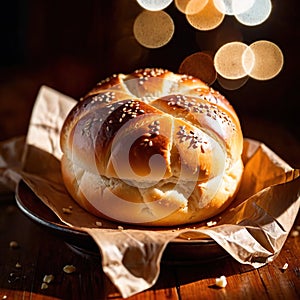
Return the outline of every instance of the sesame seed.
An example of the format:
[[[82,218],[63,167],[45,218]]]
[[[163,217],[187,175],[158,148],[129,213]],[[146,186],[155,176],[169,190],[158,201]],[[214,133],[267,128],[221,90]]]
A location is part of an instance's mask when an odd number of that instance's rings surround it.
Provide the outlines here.
[[[54,279],[54,275],[50,274],[51,275],[45,275],[43,278],[43,282],[48,284],[52,282]]]
[[[19,248],[19,244],[15,241],[11,241],[9,244],[9,247],[13,249]]]
[[[207,221],[207,226],[210,227],[211,227],[217,224],[217,222],[215,221],[209,221],[208,223]]]
[[[72,210],[68,208],[64,208],[63,206],[62,211],[64,214],[71,214],[72,212]]]
[[[281,270],[282,268],[282,271],[285,271],[288,267],[288,263],[286,263],[282,266]]]
[[[48,288],[48,284],[44,282],[41,284],[41,289],[43,290]]]
[[[67,265],[63,267],[63,271],[68,274],[70,274],[76,271],[76,267],[73,265]]]

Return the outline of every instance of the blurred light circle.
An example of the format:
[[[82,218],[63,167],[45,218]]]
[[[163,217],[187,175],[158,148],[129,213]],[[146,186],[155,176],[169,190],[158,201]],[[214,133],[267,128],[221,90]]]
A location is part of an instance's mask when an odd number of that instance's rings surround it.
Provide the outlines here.
[[[272,5],[271,0],[256,0],[250,8],[246,11],[242,13],[235,14],[235,18],[241,23],[244,25],[249,26],[255,26],[263,23],[268,18],[270,14],[272,9]]]
[[[214,0],[214,3],[217,9],[221,12],[227,15],[234,15],[243,13],[250,9],[253,5],[256,0]]]
[[[168,43],[171,39],[174,33],[175,27],[172,19],[167,13],[163,11],[158,11],[156,12],[147,10],[140,13],[137,17],[134,22],[133,29],[134,36],[139,43],[144,46],[148,48],[158,48],[163,46]]]
[[[223,20],[225,15],[218,10],[215,6],[213,2],[213,0],[208,0],[207,4],[206,4],[202,10],[195,14],[187,14],[186,17],[190,25],[199,30],[208,31],[206,30],[211,30],[217,27],[221,24]]]
[[[260,1],[261,0],[232,0],[232,10],[234,15],[239,14],[245,13],[247,11],[253,6],[255,2]]]
[[[197,52],[185,58],[182,62],[179,68],[179,73],[184,74],[191,75],[200,79],[204,82],[209,85],[212,85],[215,80],[216,80],[217,76],[216,70],[215,70],[212,56],[207,53],[203,52]]]
[[[190,0],[187,5],[186,8],[186,14],[192,15],[195,14],[199,13],[207,4],[210,1],[208,0]]]
[[[274,78],[282,69],[284,62],[284,57],[280,48],[275,44],[269,41],[264,40],[260,40],[255,42],[250,45],[245,54],[250,51],[254,54],[255,58],[254,67],[249,71],[249,76],[257,80],[268,80]]]
[[[175,0],[175,4],[179,11],[180,11],[185,14],[189,14],[190,15],[195,14],[199,12],[205,7],[209,0]]]
[[[242,58],[241,56],[242,61],[242,65],[244,69],[245,73],[245,74],[249,75],[252,71],[255,64],[255,62],[256,58],[254,53],[250,47],[248,45],[242,54]]]
[[[143,8],[150,11],[159,11],[164,9],[169,6],[172,2],[174,0],[137,0],[138,4]]]
[[[191,0],[174,0],[174,3],[176,7],[180,12],[185,14],[186,12],[186,7],[188,3]]]
[[[248,45],[241,42],[231,42],[226,44],[219,48],[214,57],[214,65],[216,70],[218,74],[227,79],[239,79],[245,77],[252,70],[254,63],[254,54],[250,51],[244,52],[248,49]]]
[[[249,76],[245,76],[241,78],[237,79],[228,79],[223,77],[219,75],[217,77],[217,81],[221,87],[227,90],[236,90],[240,88],[245,85],[249,78]]]

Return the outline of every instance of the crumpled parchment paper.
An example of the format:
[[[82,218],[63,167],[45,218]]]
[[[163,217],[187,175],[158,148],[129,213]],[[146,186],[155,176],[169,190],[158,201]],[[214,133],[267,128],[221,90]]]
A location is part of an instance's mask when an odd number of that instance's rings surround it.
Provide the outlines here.
[[[104,271],[121,293],[122,297],[126,298],[151,287],[156,281],[159,275],[161,258],[165,249],[169,242],[177,238],[200,239],[204,236],[209,237],[217,243],[239,262],[258,268],[274,260],[281,250],[297,216],[300,204],[300,175],[298,170],[291,167],[262,143],[248,139],[244,140],[243,160],[245,165],[245,169],[240,189],[235,200],[230,207],[219,216],[215,218],[216,224],[208,227],[206,223],[194,224],[190,227],[183,226],[176,230],[170,228],[160,229],[155,228],[139,229],[97,218],[84,210],[69,196],[63,184],[60,172],[60,163],[61,151],[59,145],[59,138],[60,130],[64,120],[76,101],[44,85],[40,90],[34,106],[26,138],[20,137],[0,144],[0,186],[10,189],[14,189],[22,178],[35,195],[53,211],[62,222],[76,229],[87,232],[97,244],[102,257],[102,265]],[[72,207],[71,213],[65,213],[64,209]]]

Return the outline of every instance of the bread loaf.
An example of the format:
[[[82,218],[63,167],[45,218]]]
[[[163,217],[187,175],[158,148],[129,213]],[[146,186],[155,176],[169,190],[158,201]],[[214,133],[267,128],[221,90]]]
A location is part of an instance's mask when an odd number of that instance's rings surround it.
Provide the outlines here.
[[[136,71],[129,75],[120,74],[112,76],[101,82],[78,102],[68,115],[61,130],[61,148],[63,153],[61,167],[64,183],[71,196],[90,213],[109,219],[132,224],[150,226],[170,226],[198,222],[216,215],[228,206],[237,192],[243,171],[241,156],[243,144],[243,137],[238,117],[232,106],[220,93],[215,91],[200,80],[191,76],[178,74],[162,69],[149,68]]]

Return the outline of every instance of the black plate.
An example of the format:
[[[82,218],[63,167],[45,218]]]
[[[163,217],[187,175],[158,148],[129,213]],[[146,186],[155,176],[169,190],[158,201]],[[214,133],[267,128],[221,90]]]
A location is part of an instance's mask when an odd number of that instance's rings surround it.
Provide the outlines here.
[[[82,254],[89,255],[100,255],[99,249],[94,241],[86,232],[75,229],[64,224],[58,218],[32,191],[26,184],[25,182],[21,180],[16,191],[16,201],[18,206],[25,215],[38,224],[42,226],[56,236],[61,238],[76,251]],[[180,239],[176,239],[168,244],[164,252],[162,259],[163,263],[179,264],[204,263],[223,258],[228,255],[225,250],[221,247],[212,239],[186,240]]]

